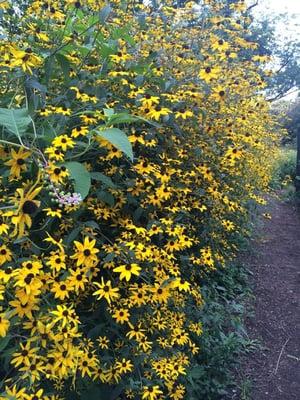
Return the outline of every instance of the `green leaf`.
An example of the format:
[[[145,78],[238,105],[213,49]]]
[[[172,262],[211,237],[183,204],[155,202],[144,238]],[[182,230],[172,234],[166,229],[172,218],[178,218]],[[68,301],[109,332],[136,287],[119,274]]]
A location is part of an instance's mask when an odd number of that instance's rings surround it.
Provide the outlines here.
[[[11,338],[10,336],[5,336],[5,337],[0,339],[0,352],[2,352],[7,346]]]
[[[74,191],[81,194],[82,199],[83,199],[88,195],[91,185],[91,178],[90,174],[86,169],[83,164],[82,164],[78,162],[68,162],[64,164],[68,170],[70,174],[70,178],[75,181],[74,182]]]
[[[137,117],[130,115],[126,113],[119,113],[112,115],[109,119],[108,124],[115,125],[124,123],[128,123],[135,122],[139,120]]]
[[[82,229],[81,226],[78,226],[73,229],[64,241],[67,247],[71,245],[71,244],[79,234],[80,233]]]
[[[69,79],[70,67],[71,69],[69,60],[65,57],[66,56],[60,53],[57,53],[56,56],[56,58],[62,70],[65,77],[65,79]]]
[[[31,118],[29,115],[28,110],[24,108],[20,109],[10,109],[0,108],[0,125],[4,126],[6,129],[17,136],[22,143],[21,137],[26,131],[28,126],[31,122]]]
[[[96,130],[96,132],[99,136],[108,141],[118,149],[128,156],[132,162],[133,160],[133,153],[131,144],[127,136],[124,132],[117,128],[109,128],[99,131],[101,130]]]
[[[111,179],[111,178],[99,172],[91,172],[90,174],[92,179],[96,180],[101,182],[108,187],[114,189],[118,188],[117,187]]]
[[[108,192],[104,191],[99,191],[101,192],[97,192],[97,197],[105,203],[111,207],[114,207],[115,203],[115,200],[113,196]]]
[[[109,118],[111,118],[114,114],[114,109],[112,108],[105,108],[107,109],[103,109],[104,115]]]
[[[126,123],[141,122],[145,122],[158,128],[162,127],[157,123],[152,121],[150,121],[142,117],[135,115],[131,115],[125,112],[118,113],[114,113],[114,109],[103,109],[104,113],[106,117],[108,117],[107,125],[116,125]]]

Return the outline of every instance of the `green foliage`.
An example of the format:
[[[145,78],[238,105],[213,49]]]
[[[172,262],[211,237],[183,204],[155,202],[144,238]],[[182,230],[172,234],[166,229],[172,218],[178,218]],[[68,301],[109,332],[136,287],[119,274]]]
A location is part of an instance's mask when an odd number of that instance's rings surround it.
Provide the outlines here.
[[[189,375],[189,379],[192,389],[189,394],[189,399],[195,399],[218,400],[222,399],[229,394],[230,389],[237,388],[237,384],[234,371],[239,366],[241,354],[254,350],[257,346],[256,342],[249,340],[244,325],[244,319],[246,315],[246,304],[252,296],[251,290],[249,284],[249,273],[242,265],[233,265],[215,273],[213,277],[208,278],[204,283],[202,287],[202,291],[205,301],[205,305],[202,311],[203,333],[200,342],[201,351],[197,357],[197,363]]]
[[[287,184],[293,182],[296,178],[296,150],[284,147],[280,151],[280,155],[276,159],[274,164],[273,177],[271,184],[274,189],[278,189]]]
[[[83,200],[88,195],[91,185],[91,178],[90,174],[86,169],[83,164],[82,164],[78,162],[68,162],[64,164],[65,166],[68,170],[70,174],[70,178],[74,181],[74,188],[75,192],[80,193]]]
[[[119,150],[126,154],[131,161],[133,161],[133,154],[132,147],[130,143],[126,134],[119,129],[117,128],[107,128],[109,129],[100,130],[96,130],[97,135],[108,141],[112,144]]]
[[[12,133],[17,136],[20,142],[22,143],[21,136],[26,132],[27,128],[31,121],[31,119],[28,113],[28,110],[24,108],[20,109],[12,109],[0,108],[0,124],[8,130],[8,132]]]

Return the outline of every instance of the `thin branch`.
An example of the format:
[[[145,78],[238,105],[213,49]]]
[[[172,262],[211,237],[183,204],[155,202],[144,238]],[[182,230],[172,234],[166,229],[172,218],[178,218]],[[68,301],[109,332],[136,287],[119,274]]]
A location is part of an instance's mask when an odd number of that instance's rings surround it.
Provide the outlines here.
[[[246,12],[249,12],[252,8],[256,7],[259,3],[259,0],[256,0],[256,2],[247,8]]]
[[[274,375],[276,375],[278,371],[280,361],[284,350],[287,344],[290,339],[291,338],[288,338],[282,347],[281,351],[278,358],[275,370],[274,371]]]
[[[295,88],[293,91],[289,91],[293,88],[291,87],[287,92],[281,93],[280,93],[272,98],[267,99],[268,102],[272,102],[283,98],[291,94],[295,93],[299,91],[299,88]]]

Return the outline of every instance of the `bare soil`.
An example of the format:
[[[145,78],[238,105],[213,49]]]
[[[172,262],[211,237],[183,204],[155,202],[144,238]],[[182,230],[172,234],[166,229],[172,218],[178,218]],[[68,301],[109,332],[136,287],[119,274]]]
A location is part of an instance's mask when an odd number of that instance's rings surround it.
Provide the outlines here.
[[[255,251],[248,261],[249,267],[253,274],[254,296],[255,294],[254,316],[246,321],[247,330],[251,339],[259,339],[262,345],[261,349],[249,357],[245,362],[243,375],[252,382],[251,400],[300,400],[300,249],[300,210],[291,204],[271,199],[268,212],[272,215],[272,220],[266,220],[260,234],[260,239],[254,245]]]

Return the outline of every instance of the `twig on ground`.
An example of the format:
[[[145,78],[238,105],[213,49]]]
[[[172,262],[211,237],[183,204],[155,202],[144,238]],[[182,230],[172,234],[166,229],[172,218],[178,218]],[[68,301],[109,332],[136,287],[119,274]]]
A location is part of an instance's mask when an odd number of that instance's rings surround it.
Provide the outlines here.
[[[295,360],[299,362],[300,360],[300,358],[292,355],[289,355],[288,353],[287,357]]]
[[[284,349],[285,348],[287,344],[290,339],[289,337],[285,342],[284,345],[283,345],[277,361],[276,367],[274,371],[274,375],[276,375],[278,371],[279,365]]]

